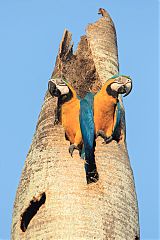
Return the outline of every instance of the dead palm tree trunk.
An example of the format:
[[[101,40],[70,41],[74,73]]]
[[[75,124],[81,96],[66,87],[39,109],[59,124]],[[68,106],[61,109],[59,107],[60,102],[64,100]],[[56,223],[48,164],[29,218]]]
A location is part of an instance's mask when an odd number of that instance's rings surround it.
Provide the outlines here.
[[[100,139],[97,140],[96,153],[96,161],[100,179],[96,184],[87,185],[86,182],[83,161],[79,159],[78,153],[72,160],[68,152],[68,147],[69,143],[65,140],[63,127],[59,124],[54,126],[54,113],[56,106],[56,98],[51,97],[47,91],[38,121],[35,134],[28,154],[26,160],[17,192],[14,206],[12,228],[12,240],[35,239],[70,239],[74,240],[83,239],[134,240],[139,238],[138,210],[133,175],[128,155],[124,136],[125,128],[124,112],[121,121],[122,133],[122,139],[119,145],[115,140],[105,146]],[[86,36],[82,36],[76,52],[73,54],[71,42],[71,33],[65,30],[60,46],[54,70],[52,75],[60,75],[62,70],[65,78],[69,80],[81,97],[85,95],[87,91],[97,92],[105,81],[111,76],[118,72],[118,59],[116,35],[114,25],[109,15],[106,18],[102,17],[96,23],[91,24],[87,27]]]

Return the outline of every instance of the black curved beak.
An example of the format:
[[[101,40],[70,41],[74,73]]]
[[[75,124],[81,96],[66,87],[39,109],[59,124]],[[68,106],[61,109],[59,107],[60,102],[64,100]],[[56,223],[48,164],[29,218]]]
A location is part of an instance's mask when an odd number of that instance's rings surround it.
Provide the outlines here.
[[[124,86],[125,86],[125,93],[124,97],[125,97],[130,94],[130,93],[132,90],[132,81],[127,82]]]
[[[129,96],[130,91],[131,93],[132,87],[132,81],[131,80],[127,80],[127,83],[125,80],[125,83],[124,83],[120,86],[118,90],[118,94],[125,94],[124,96],[125,98],[128,94]]]
[[[51,80],[49,80],[48,85],[48,90],[52,96],[58,97],[62,94],[61,93],[59,89],[58,90],[55,83]]]

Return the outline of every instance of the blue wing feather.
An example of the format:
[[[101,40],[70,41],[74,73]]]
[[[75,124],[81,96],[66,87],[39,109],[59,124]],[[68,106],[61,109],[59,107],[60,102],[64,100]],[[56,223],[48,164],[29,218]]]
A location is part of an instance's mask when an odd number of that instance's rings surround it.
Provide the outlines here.
[[[114,137],[116,133],[120,123],[121,115],[121,108],[119,100],[117,103],[116,110],[116,121],[114,129],[112,135]]]
[[[85,97],[84,99],[81,99],[80,104],[80,124],[82,135],[84,145],[85,159],[88,164],[95,164],[94,148],[95,146],[94,127],[94,123],[93,108],[94,95],[92,93],[88,93]]]

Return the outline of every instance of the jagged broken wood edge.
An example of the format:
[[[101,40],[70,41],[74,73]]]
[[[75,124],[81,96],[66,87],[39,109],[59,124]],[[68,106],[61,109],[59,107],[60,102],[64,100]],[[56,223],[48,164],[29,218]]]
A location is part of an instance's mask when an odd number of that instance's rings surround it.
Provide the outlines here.
[[[77,48],[75,52],[73,54],[73,51],[72,34],[66,29],[65,28],[62,39],[60,43],[58,54],[56,60],[55,67],[51,77],[53,77],[52,78],[56,76],[60,77],[62,75],[72,84],[76,91],[79,96],[83,97],[86,93],[90,91],[95,93],[100,89],[102,85],[98,76],[89,46],[87,38],[87,36],[82,36]]]

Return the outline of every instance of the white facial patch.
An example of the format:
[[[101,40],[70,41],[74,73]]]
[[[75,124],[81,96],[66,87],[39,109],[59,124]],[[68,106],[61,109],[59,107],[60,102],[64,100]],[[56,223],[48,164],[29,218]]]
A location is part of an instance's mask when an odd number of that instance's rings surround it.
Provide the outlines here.
[[[118,90],[122,84],[121,83],[113,82],[111,85],[111,89],[114,91],[118,92]]]
[[[61,93],[61,95],[64,95],[69,93],[69,89],[67,85],[56,85],[57,89],[59,89]]]

